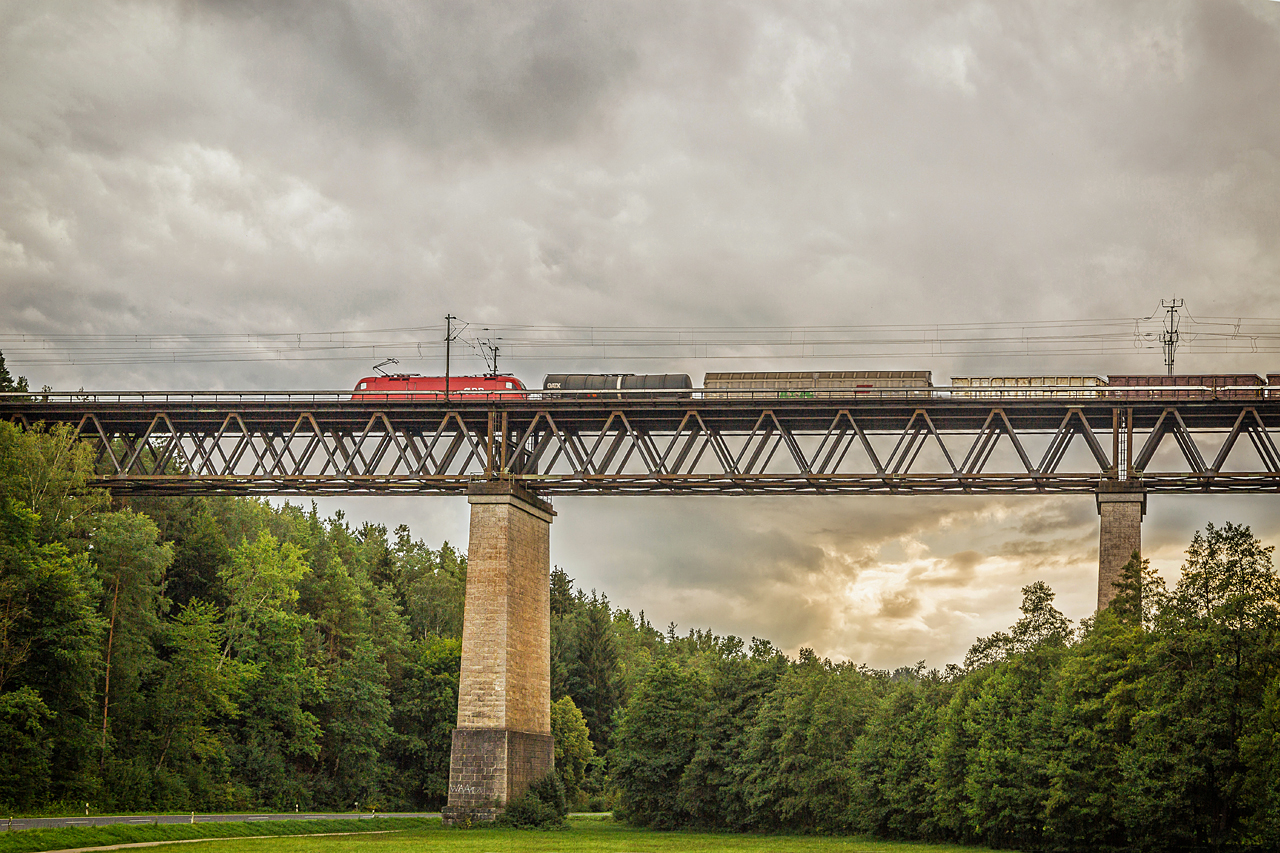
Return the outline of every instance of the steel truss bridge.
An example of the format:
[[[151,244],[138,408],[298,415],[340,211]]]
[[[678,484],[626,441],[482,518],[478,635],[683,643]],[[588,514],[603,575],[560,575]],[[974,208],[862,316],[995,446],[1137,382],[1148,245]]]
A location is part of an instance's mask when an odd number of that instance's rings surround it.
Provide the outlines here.
[[[373,493],[463,494],[477,480],[511,481],[540,494],[1025,493],[1096,493],[1104,481],[1149,492],[1280,492],[1280,398],[1243,399],[951,396],[919,391],[791,398],[628,395],[624,398],[531,396],[441,400],[359,399],[344,393],[81,393],[0,396],[0,416],[23,425],[66,423],[96,447],[98,484],[126,494],[306,494]]]

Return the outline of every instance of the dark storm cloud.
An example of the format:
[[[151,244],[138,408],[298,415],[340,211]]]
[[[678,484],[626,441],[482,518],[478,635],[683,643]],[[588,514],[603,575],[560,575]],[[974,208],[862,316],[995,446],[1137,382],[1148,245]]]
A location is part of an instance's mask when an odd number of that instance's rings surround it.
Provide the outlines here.
[[[1059,320],[1143,316],[1175,294],[1197,315],[1280,317],[1280,4],[1258,0],[1007,2],[700,3],[78,2],[0,5],[0,332],[32,335],[291,332],[436,324],[447,311],[474,323],[735,326]],[[1098,523],[1091,498],[565,501],[552,540],[571,574],[652,615],[884,665],[958,659],[973,638],[1015,620],[1021,585],[1046,579],[1073,619],[1092,611]],[[346,387],[380,357],[352,351],[353,360],[98,365],[30,360],[6,350],[9,369],[55,387]],[[955,374],[1160,372],[1158,348],[1100,355],[1083,341],[1074,355],[991,357],[977,347],[906,359],[887,353],[850,364],[816,359],[715,361],[687,355],[635,365],[587,358],[579,370],[930,368],[939,379]],[[1152,498],[1143,537],[1162,571],[1175,572],[1192,529],[1235,512],[1274,542],[1280,529],[1266,501],[1181,500]],[[1178,365],[1194,372],[1267,371],[1266,355],[1185,353]],[[460,512],[373,501],[362,512],[414,512],[428,528],[455,531]],[[507,364],[529,381],[566,364],[532,358]],[[430,374],[440,366],[407,350],[403,368]]]

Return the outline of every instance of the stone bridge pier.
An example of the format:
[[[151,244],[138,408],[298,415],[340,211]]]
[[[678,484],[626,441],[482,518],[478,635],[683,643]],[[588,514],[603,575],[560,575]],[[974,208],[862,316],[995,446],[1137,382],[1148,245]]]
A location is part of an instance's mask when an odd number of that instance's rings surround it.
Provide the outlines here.
[[[1097,609],[1101,611],[1108,606],[1117,592],[1113,584],[1120,579],[1122,569],[1135,551],[1141,551],[1141,522],[1146,510],[1146,493],[1140,484],[1125,480],[1103,480],[1096,495],[1097,504],[1100,520],[1098,592]]]
[[[555,514],[549,504],[513,483],[481,482],[473,485],[467,494],[471,509],[457,727],[453,733],[447,806],[444,812],[445,824],[494,820],[508,801],[520,797],[532,782],[554,769],[554,748],[550,725],[550,659],[549,528]]]

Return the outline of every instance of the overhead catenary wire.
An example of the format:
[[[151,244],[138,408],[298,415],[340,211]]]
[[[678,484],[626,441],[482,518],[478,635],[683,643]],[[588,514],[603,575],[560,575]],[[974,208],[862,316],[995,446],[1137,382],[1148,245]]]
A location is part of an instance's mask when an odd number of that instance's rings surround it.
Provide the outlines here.
[[[1153,317],[923,324],[704,326],[489,324],[483,327],[489,340],[500,338],[506,362],[608,359],[636,360],[770,358],[829,360],[839,359],[964,357],[1099,356],[1161,348],[1159,322]],[[130,334],[104,333],[0,333],[0,351],[17,366],[49,364],[100,365],[164,363],[231,363],[261,361],[360,361],[393,357],[429,360],[444,356],[444,323],[415,326],[318,331]],[[1187,312],[1179,346],[1183,351],[1216,354],[1280,352],[1280,318],[1194,317]]]

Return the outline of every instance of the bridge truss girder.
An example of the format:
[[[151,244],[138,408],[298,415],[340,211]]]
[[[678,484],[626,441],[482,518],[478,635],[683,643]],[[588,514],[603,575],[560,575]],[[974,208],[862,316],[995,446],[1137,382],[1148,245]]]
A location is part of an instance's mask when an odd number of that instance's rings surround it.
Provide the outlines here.
[[[0,410],[17,423],[68,422],[97,447],[98,482],[123,492],[166,494],[462,493],[476,480],[507,480],[544,494],[711,493],[1090,493],[1102,480],[1129,480],[1150,492],[1280,492],[1280,400],[1217,401],[1011,400],[709,400],[687,399],[422,402],[278,400],[246,404],[201,401],[103,402],[87,399],[3,401]]]

